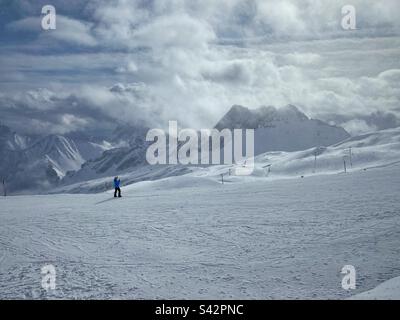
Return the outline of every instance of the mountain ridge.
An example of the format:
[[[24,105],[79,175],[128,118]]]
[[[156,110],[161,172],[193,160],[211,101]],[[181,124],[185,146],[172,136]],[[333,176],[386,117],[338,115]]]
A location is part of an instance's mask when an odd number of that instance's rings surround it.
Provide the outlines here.
[[[124,174],[148,166],[145,156],[147,148],[150,143],[145,140],[146,134],[149,128],[141,124],[132,125],[120,124],[106,137],[89,137],[83,132],[64,135],[50,135],[34,139],[19,139],[28,142],[25,146],[21,143],[11,148],[12,131],[8,128],[1,129],[0,146],[1,148],[1,137],[9,137],[4,139],[0,154],[5,154],[3,163],[0,167],[0,175],[13,182],[16,190],[37,189],[46,191],[58,186],[72,184],[98,178]],[[318,146],[327,146],[347,139],[350,135],[342,128],[332,126],[319,120],[311,119],[293,105],[277,108],[270,106],[263,106],[257,109],[251,109],[238,105],[233,105],[223,117],[215,124],[215,129],[244,129],[249,128],[255,130],[255,156],[269,151],[291,151],[302,150]],[[189,171],[184,168],[161,168],[156,170],[152,177],[158,179],[165,176],[185,174]],[[140,180],[140,173],[134,181]]]

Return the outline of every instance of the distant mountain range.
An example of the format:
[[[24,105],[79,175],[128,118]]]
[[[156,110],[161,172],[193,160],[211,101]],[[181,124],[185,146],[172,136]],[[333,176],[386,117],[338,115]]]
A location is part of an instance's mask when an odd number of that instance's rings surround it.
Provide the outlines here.
[[[43,137],[35,137],[20,135],[3,125],[0,129],[0,153],[2,160],[0,167],[0,178],[5,179],[11,192],[45,192],[55,186],[65,185],[98,178],[118,175],[147,166],[145,155],[149,143],[145,139],[148,128],[142,125],[130,126],[118,126],[109,137],[97,137],[89,136],[82,132],[65,135],[50,135]],[[330,125],[322,121],[309,118],[296,107],[291,105],[279,109],[272,107],[263,107],[252,110],[235,104],[216,125],[215,129],[255,129],[255,155],[270,151],[296,151],[318,146],[328,146],[347,139],[349,135],[343,128]],[[187,170],[169,169],[167,174],[184,174]],[[160,178],[164,173],[160,172],[153,177]]]
[[[81,165],[88,160],[99,156],[111,146],[104,144],[96,143],[89,141],[84,141],[80,139],[75,140],[65,136],[57,135],[50,135],[42,137],[35,137],[20,135],[14,132],[9,128],[0,124],[0,155],[2,160],[0,164],[0,178],[6,181],[7,189],[11,192],[19,191],[34,192],[46,190],[59,183],[66,175],[70,171],[75,171],[80,169]]]
[[[150,166],[139,166],[120,175],[124,185],[138,183],[127,188],[131,191],[147,188],[157,193],[157,190],[172,187],[194,187],[221,184],[221,177],[223,173],[225,183],[232,184],[255,181],[256,178],[267,183],[273,183],[277,179],[298,179],[307,178],[314,175],[344,174],[345,170],[349,173],[360,171],[364,172],[375,169],[400,164],[400,127],[368,133],[351,137],[341,142],[325,147],[314,147],[304,150],[288,152],[282,151],[273,151],[262,153],[254,158],[254,169],[250,176],[239,176],[235,174],[235,168],[242,167],[242,164],[236,165],[218,165],[205,167],[197,166],[168,165]],[[112,176],[105,177],[82,181],[71,184],[59,186],[52,192],[59,193],[96,193],[112,189]],[[294,182],[300,186],[299,182]],[[346,190],[342,191],[346,194]]]

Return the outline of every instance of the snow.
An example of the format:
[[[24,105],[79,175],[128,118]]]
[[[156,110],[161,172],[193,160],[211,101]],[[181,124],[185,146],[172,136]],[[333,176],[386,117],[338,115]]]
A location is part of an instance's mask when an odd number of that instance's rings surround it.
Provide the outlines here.
[[[217,182],[221,179],[220,175],[225,174],[225,183],[237,183],[252,182],[256,180],[266,180],[297,179],[302,176],[307,177],[318,175],[336,174],[344,172],[344,158],[348,172],[354,172],[368,170],[372,168],[385,166],[400,162],[400,127],[376,132],[350,138],[332,146],[312,148],[306,150],[290,152],[277,151],[260,154],[254,158],[255,168],[253,173],[250,177],[244,176],[228,176],[229,170],[233,173],[235,168],[241,165],[223,165],[202,167],[198,166],[173,166],[163,165],[157,166],[141,165],[122,173],[115,173],[111,175],[107,170],[101,178],[92,179],[94,175],[98,176],[97,172],[91,170],[90,166],[84,167],[85,171],[81,169],[79,178],[85,181],[75,183],[75,177],[63,181],[68,184],[55,188],[54,192],[66,193],[87,192],[98,192],[110,189],[113,175],[119,175],[125,185],[142,181],[159,179],[179,175],[185,175],[189,177],[208,178]],[[135,162],[133,157],[127,156],[127,162]],[[317,150],[317,159],[315,163],[315,154]],[[110,150],[115,153],[120,154],[116,150]],[[270,165],[270,173],[266,167]],[[350,146],[351,148],[351,162],[350,159]]]
[[[254,150],[257,155],[273,150],[295,151],[302,150],[315,146],[327,146],[348,138],[349,134],[342,128],[333,126],[318,120],[310,119],[294,106],[289,106],[279,109],[272,107],[263,107],[253,110],[239,106],[233,106],[224,117],[215,125],[218,130],[226,128],[254,128]],[[143,167],[147,164],[145,156],[147,148],[151,143],[145,141],[145,137],[149,129],[138,124],[134,126],[121,126],[116,129],[111,138],[114,144],[114,148],[105,152],[99,157],[86,162],[81,169],[65,177],[62,182],[63,185],[77,184],[71,189],[76,189],[80,182],[87,186],[86,180],[97,179],[104,186],[102,178],[118,175],[123,175],[129,180],[137,183],[138,179],[132,179],[138,176],[137,172],[149,170]],[[142,180],[151,180],[153,175],[150,171],[148,176],[142,174]],[[100,185],[95,185],[94,190],[99,191]],[[226,146],[232,141],[224,140]],[[164,171],[169,176],[170,168]],[[189,171],[198,170],[198,168],[194,168]],[[243,149],[247,149],[244,142]],[[209,147],[203,145],[204,149]],[[225,152],[221,150],[221,155]]]
[[[271,179],[264,177],[231,177],[232,181],[222,185],[216,177],[208,174],[209,168],[202,169],[206,175],[186,175],[142,182],[122,188],[123,198],[113,199],[110,191],[96,194],[69,194],[12,196],[0,199],[0,298],[130,298],[137,299],[150,298],[222,299],[319,298],[342,299],[370,290],[386,280],[399,276],[400,236],[400,205],[398,199],[400,188],[399,164],[374,169],[352,171],[347,174],[314,175],[303,178]],[[41,287],[40,268],[49,263],[57,267],[56,291],[47,293]],[[343,266],[349,264],[355,266],[357,273],[357,289],[347,291],[341,288],[342,276],[340,272]]]
[[[361,293],[350,298],[350,299],[355,300],[400,300],[400,277],[397,277],[384,282],[375,288],[371,290]]]
[[[67,171],[74,170],[78,170],[85,161],[79,152],[74,142],[73,141],[62,136],[54,135],[50,135],[34,144],[34,145],[25,151],[30,162],[42,162],[44,157],[46,163],[50,163],[52,167],[57,173],[59,177],[64,177]]]
[[[2,160],[0,164],[0,176],[6,180],[9,192],[23,192],[36,193],[50,186],[66,175],[67,171],[78,170],[85,161],[79,152],[73,140],[57,135],[49,135],[34,142],[25,149],[10,150],[6,148],[0,143],[0,152]]]

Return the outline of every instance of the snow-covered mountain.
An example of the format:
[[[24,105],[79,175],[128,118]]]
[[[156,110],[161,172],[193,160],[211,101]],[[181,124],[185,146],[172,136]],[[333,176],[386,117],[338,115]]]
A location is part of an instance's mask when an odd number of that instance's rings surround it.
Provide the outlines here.
[[[240,106],[234,105],[228,112],[217,124],[215,128],[221,130],[225,128],[232,129],[255,129],[255,154],[257,155],[269,151],[296,151],[318,146],[328,146],[346,139],[350,136],[343,128],[330,125],[322,121],[309,118],[296,107],[292,105],[289,105],[279,109],[272,107],[263,107],[253,110]]]
[[[292,105],[288,105],[285,107],[278,109],[272,106],[263,106],[257,109],[251,110],[245,107],[238,105],[234,105],[215,126],[217,129],[221,130],[225,128],[234,129],[239,129],[243,128],[252,129],[273,127],[282,122],[299,122],[309,120],[309,118],[296,107]]]
[[[26,148],[32,143],[33,139],[30,137],[18,134],[17,133],[12,131],[9,127],[0,124],[0,148],[4,148],[4,149],[16,151],[18,150],[22,150]]]
[[[264,107],[254,110],[239,106],[233,106],[229,111],[217,124],[215,128],[220,130],[224,129],[247,128],[255,129],[255,154],[260,154],[267,151],[275,150],[286,151],[303,150],[315,146],[326,146],[343,140],[349,137],[348,133],[342,128],[329,125],[319,120],[310,119],[295,107],[290,105],[280,109],[272,107]],[[115,175],[120,175],[136,169],[137,167],[146,165],[145,154],[148,144],[145,139],[148,128],[140,125],[134,126],[120,126],[115,130],[110,139],[115,144],[122,146],[107,151],[98,158],[89,161],[83,165],[82,169],[67,176],[62,184],[68,184],[86,180]]]
[[[70,170],[77,170],[85,161],[79,152],[73,141],[61,136],[51,135],[38,140],[31,145],[24,149],[14,150],[2,148],[3,161],[0,167],[0,173],[2,178],[6,180],[7,186],[10,191],[18,191],[27,190],[36,191],[46,189],[57,183]]]
[[[94,159],[89,159],[80,169],[75,172],[70,172],[64,179],[63,184],[68,184],[101,177],[115,175],[132,170],[138,166],[142,166],[146,164],[146,158],[145,158],[147,147],[149,144],[145,139],[148,128],[140,126],[130,126],[124,125],[116,128],[109,139],[114,147],[106,151],[100,156]]]
[[[78,170],[85,161],[78,149],[73,140],[67,138],[59,135],[49,135],[38,141],[24,151],[24,155],[29,161],[31,165],[35,163],[43,163],[50,166],[56,172],[58,177],[63,178],[68,171],[73,171]]]
[[[175,185],[180,184],[199,184],[220,183],[222,173],[225,183],[238,183],[249,182],[264,178],[266,182],[271,180],[306,177],[324,174],[334,174],[343,173],[345,162],[347,172],[362,171],[377,167],[383,167],[400,162],[400,126],[399,128],[384,130],[349,138],[339,143],[326,147],[313,147],[305,150],[288,152],[282,151],[270,151],[256,156],[254,161],[255,165],[251,176],[235,176],[234,171],[239,165],[216,165],[207,167],[174,165],[160,165],[156,166],[142,165],[121,173],[120,175],[124,185],[145,181],[147,186],[168,187],[171,183]],[[112,176],[105,173],[99,178],[88,175],[86,181],[76,181],[72,184],[58,187],[55,192],[86,192],[90,193],[104,191],[112,188]],[[159,182],[149,182],[154,180],[159,180]]]
[[[62,178],[70,171],[75,171],[80,169],[81,165],[90,159],[97,158],[106,150],[113,146],[105,141],[100,142],[90,141],[82,136],[76,135],[76,140],[66,136],[56,135],[50,135],[41,137],[33,136],[26,136],[15,133],[8,127],[4,125],[0,127],[0,155],[2,160],[0,164],[0,178],[5,180],[7,189],[12,192],[35,192],[48,189],[57,185]]]
[[[209,168],[190,166],[148,166],[145,156],[149,143],[144,140],[149,129],[141,124],[135,125],[120,125],[107,137],[89,137],[82,133],[71,134],[67,136],[51,135],[36,140],[24,148],[24,138],[17,138],[9,133],[3,135],[3,146],[0,150],[0,154],[5,153],[0,170],[0,174],[13,184],[16,190],[52,189],[81,191],[96,192],[105,190],[110,187],[108,180],[115,175],[124,176],[124,183],[134,183],[139,181],[160,179],[176,175],[183,175],[199,172],[210,175],[217,174],[227,166],[218,166]],[[349,138],[349,134],[342,128],[330,125],[321,121],[309,118],[296,107],[290,105],[284,108],[264,107],[253,110],[239,106],[233,106],[229,111],[217,124],[215,128],[221,130],[225,128],[255,129],[255,155],[262,155],[266,157],[261,160],[257,159],[261,166],[267,165],[274,158],[284,166],[289,158],[294,157],[297,164],[307,159],[313,161],[313,151],[316,147],[321,154],[329,146]],[[283,174],[297,174],[302,170],[282,168]],[[302,150],[311,154],[309,159],[301,154]],[[297,156],[305,158],[299,161]],[[279,172],[277,164],[274,169]]]

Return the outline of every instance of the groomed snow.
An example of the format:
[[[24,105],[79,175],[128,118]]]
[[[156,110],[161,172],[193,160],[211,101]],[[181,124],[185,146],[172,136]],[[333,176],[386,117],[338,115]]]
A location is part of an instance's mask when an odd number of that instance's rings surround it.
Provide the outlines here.
[[[365,171],[279,180],[253,179],[223,185],[209,177],[175,177],[153,182],[143,182],[123,188],[123,199],[112,199],[111,192],[95,194],[66,194],[0,198],[0,298],[127,298],[131,299],[154,298],[222,299],[319,298],[342,299],[371,289],[386,280],[400,275],[400,205],[398,198],[400,187],[399,164]],[[41,289],[41,267],[50,262],[57,269],[56,290],[48,293]],[[357,290],[344,291],[341,286],[342,276],[339,271],[347,264],[355,266],[357,273]]]
[[[397,277],[386,281],[375,288],[371,290],[361,293],[350,298],[350,299],[361,300],[400,300],[400,277]]]

